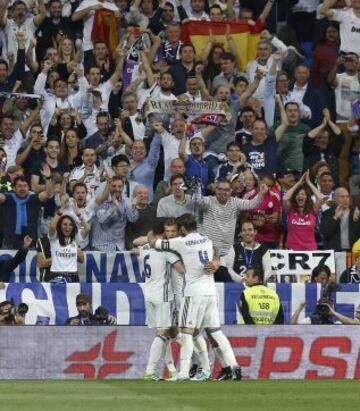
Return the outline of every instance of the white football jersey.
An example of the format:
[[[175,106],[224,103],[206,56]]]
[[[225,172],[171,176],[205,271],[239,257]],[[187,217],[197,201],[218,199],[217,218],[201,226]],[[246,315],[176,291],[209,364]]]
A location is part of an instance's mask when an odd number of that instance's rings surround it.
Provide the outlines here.
[[[143,288],[145,300],[150,301],[159,301],[168,302],[173,300],[174,296],[171,280],[171,266],[175,263],[180,260],[180,257],[172,253],[158,251],[146,244],[142,247],[140,247],[140,258],[143,264],[143,267],[145,279],[145,283]]]
[[[198,233],[191,233],[184,237],[179,237],[165,241],[161,240],[156,240],[156,249],[168,249],[176,252],[181,255],[185,268],[185,281],[184,296],[216,295],[216,288],[213,274],[209,273],[204,270],[204,264],[205,264],[213,259],[213,243],[209,238]]]

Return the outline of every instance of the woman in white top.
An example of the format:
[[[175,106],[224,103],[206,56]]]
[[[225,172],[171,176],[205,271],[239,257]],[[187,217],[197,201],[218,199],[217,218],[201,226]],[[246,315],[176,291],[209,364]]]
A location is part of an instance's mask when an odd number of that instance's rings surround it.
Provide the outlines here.
[[[67,215],[59,216],[57,213],[51,221],[48,235],[50,242],[51,256],[50,279],[63,279],[67,282],[79,282],[78,269],[78,262],[83,263],[84,261],[84,252],[79,248],[75,239],[77,232],[77,228],[73,218]]]

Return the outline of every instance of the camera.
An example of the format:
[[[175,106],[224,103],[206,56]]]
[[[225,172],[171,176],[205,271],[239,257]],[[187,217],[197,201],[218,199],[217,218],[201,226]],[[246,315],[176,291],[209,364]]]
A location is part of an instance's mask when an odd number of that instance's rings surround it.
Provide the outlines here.
[[[15,305],[14,301],[12,298],[11,300],[2,302],[1,305],[0,311],[0,315],[3,317],[2,322],[7,325],[15,325],[19,322],[16,321],[16,315],[18,315],[24,318],[29,309],[28,305],[24,303],[20,303],[19,305]],[[8,306],[10,306],[10,308],[4,308]]]
[[[96,325],[116,325],[116,319],[112,316],[109,313],[108,309],[102,306],[100,306],[95,310],[94,314],[94,318]]]
[[[332,315],[330,311],[329,306],[333,307],[334,303],[332,298],[332,294],[341,289],[340,285],[331,282],[322,288],[321,294],[321,298],[319,299],[312,316],[311,317],[311,323],[314,324],[324,325],[325,324],[334,324],[332,317]]]

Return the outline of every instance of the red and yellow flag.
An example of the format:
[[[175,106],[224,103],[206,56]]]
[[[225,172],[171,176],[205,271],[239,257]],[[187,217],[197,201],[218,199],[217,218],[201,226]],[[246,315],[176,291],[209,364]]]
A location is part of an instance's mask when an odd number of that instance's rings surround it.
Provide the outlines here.
[[[209,33],[211,29],[215,42],[222,44],[226,51],[230,51],[226,38],[226,34],[229,26],[230,34],[234,40],[236,45],[239,59],[238,66],[239,70],[245,70],[248,62],[249,61],[256,58],[256,48],[260,37],[259,32],[262,28],[257,24],[254,26],[250,26],[247,21],[243,21],[227,23],[219,22],[197,21],[190,21],[182,25],[182,41],[185,43],[192,43],[195,48],[197,59],[201,58],[204,50],[208,44],[209,40]]]
[[[119,43],[119,35],[118,33],[120,20],[119,16],[115,15],[114,11],[103,8],[95,11],[93,26],[92,30],[91,37],[92,42],[105,42],[107,45],[110,53],[112,54],[115,52],[116,48]]]

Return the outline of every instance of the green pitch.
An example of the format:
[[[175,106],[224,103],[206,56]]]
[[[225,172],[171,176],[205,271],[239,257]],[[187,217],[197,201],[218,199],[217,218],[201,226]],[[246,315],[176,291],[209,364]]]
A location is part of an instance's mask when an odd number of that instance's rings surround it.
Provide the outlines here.
[[[296,410],[319,411],[342,411],[359,409],[360,392],[359,387],[360,381],[337,381],[333,380],[311,381],[278,381],[206,382],[200,383],[190,382],[182,383],[133,381],[125,380],[109,380],[105,381],[0,381],[0,411],[107,411],[114,410],[138,411],[155,410],[159,411],[186,410],[192,411],[203,410],[209,411],[213,410],[220,411],[236,410],[257,411],[291,411]]]

